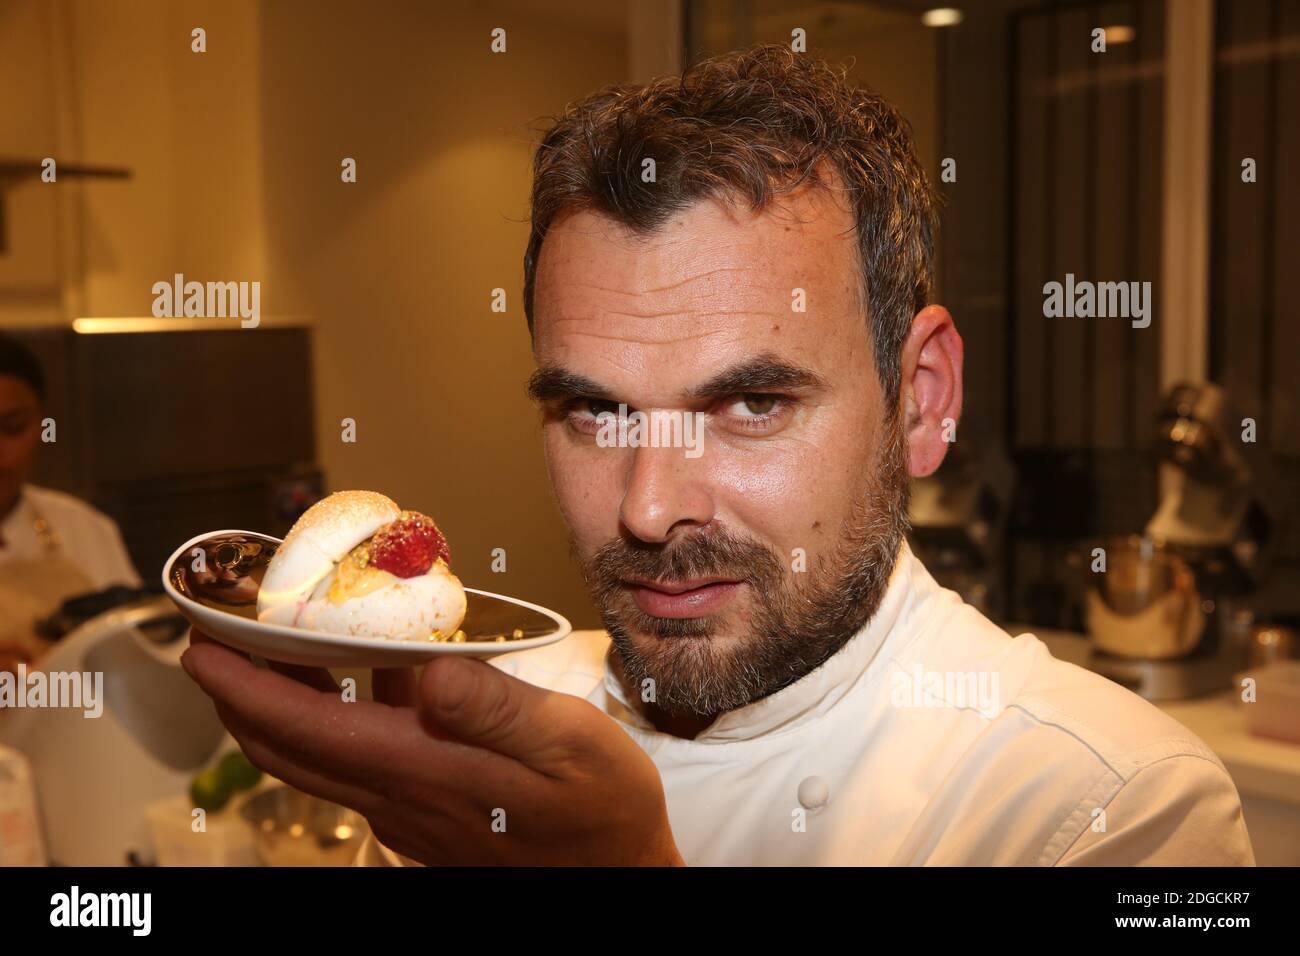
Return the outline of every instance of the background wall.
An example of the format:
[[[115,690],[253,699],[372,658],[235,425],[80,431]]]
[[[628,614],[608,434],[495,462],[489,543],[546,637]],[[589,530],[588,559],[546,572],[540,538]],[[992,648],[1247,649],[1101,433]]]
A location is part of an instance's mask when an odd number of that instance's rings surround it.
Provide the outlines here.
[[[261,280],[265,261],[260,158],[260,74],[255,0],[188,0],[184,3],[147,0],[122,5],[83,0],[3,0],[0,13],[0,158],[37,160],[50,155],[59,161],[128,168],[130,180],[61,180],[55,185],[27,179],[5,190],[9,248],[0,258],[0,325],[63,324],[78,316],[149,316],[153,283],[180,271],[196,278]],[[202,25],[209,34],[208,52],[200,56],[190,51],[190,30]]]
[[[574,570],[544,470],[536,413],[523,393],[532,362],[522,305],[522,257],[526,242],[533,121],[610,82],[621,82],[628,62],[622,15],[614,4],[607,18],[565,18],[515,4],[485,4],[471,12],[424,4],[395,5],[400,17],[377,18],[367,5],[336,3],[279,2],[262,7],[263,138],[269,272],[265,306],[274,312],[308,312],[315,322],[319,455],[332,486],[380,488],[404,505],[436,516],[452,543],[454,567],[468,584],[550,604],[584,625],[598,623]],[[489,32],[499,25],[507,30],[505,54],[490,53]],[[357,183],[340,182],[340,161],[347,156],[358,161]],[[507,573],[490,572],[492,549],[506,548]],[[343,418],[357,420],[356,444],[340,441]],[[494,288],[506,290],[507,313],[489,310]]]
[[[150,316],[153,284],[178,272],[198,281],[261,281],[263,326],[306,323],[314,329],[316,444],[329,489],[368,486],[436,516],[451,541],[457,570],[468,584],[546,603],[585,626],[598,623],[576,573],[544,470],[535,412],[522,391],[532,364],[521,299],[532,143],[543,118],[603,85],[627,80],[632,59],[643,75],[670,70],[676,55],[667,30],[629,49],[628,5],[530,0],[465,5],[388,1],[380,18],[373,4],[284,0],[144,0],[111,4],[85,0],[0,0],[0,160],[57,160],[129,168],[131,179],[4,183],[9,245],[0,258],[0,327],[63,326],[78,317]],[[658,6],[657,24],[674,22],[678,4],[645,2],[634,13],[643,20]],[[340,162],[346,155],[358,161],[358,182],[341,183]],[[507,29],[507,53],[489,52],[490,30]],[[507,573],[490,572],[492,549],[506,548]],[[357,443],[341,442],[340,420],[357,420]],[[192,53],[190,30],[207,30],[207,53]],[[505,289],[508,312],[490,312],[491,289]]]

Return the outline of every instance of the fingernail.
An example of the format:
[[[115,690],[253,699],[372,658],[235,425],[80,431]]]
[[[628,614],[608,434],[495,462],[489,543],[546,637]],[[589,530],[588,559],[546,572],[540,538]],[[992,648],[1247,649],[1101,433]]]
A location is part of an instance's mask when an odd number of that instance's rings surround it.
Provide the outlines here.
[[[188,648],[180,657],[179,661],[182,667],[191,678],[195,678],[195,671],[192,663],[188,659],[191,652]]]

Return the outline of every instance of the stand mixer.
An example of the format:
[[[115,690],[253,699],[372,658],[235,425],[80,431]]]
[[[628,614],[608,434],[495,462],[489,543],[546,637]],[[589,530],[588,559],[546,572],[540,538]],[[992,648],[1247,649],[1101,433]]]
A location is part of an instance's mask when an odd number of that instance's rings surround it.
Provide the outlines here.
[[[939,469],[933,475],[912,479],[909,505],[910,541],[917,555],[940,584],[959,593],[967,603],[990,615],[1001,603],[999,559],[1014,485],[1014,467],[1001,450],[991,446],[980,448],[969,442],[954,444]]]
[[[1085,618],[1094,647],[1090,667],[1151,700],[1186,698],[1225,688],[1245,662],[1252,616],[1248,600],[1264,578],[1276,517],[1270,504],[1273,480],[1267,459],[1254,443],[1243,440],[1243,419],[1230,408],[1222,388],[1209,384],[1178,384],[1165,397],[1158,414],[1154,450],[1168,467],[1158,507],[1141,534],[1099,541],[1106,569],[1098,567],[1098,550],[1086,557]]]

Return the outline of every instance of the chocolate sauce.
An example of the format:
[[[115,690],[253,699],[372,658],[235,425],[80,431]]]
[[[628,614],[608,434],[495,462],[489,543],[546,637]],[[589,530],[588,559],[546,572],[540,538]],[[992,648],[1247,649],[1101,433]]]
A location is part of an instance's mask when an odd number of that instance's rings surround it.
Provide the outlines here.
[[[277,539],[249,533],[233,533],[213,536],[194,545],[174,562],[169,572],[171,582],[178,592],[205,606],[257,620],[257,595],[266,570],[280,543]]]

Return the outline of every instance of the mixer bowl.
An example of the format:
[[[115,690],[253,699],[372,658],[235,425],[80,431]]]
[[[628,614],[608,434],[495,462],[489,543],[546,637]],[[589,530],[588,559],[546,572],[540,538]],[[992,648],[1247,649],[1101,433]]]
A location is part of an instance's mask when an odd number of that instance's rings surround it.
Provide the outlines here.
[[[1170,659],[1189,655],[1198,645],[1208,623],[1192,570],[1183,559],[1169,550],[1162,542],[1146,537],[1134,535],[1108,538],[1100,543],[1106,554],[1106,572],[1090,572],[1085,595],[1085,616],[1089,634],[1098,649],[1122,657],[1146,659]]]
[[[258,853],[268,866],[348,866],[351,862],[369,829],[363,817],[351,810],[317,798],[285,785],[270,787],[250,798],[241,808],[242,815],[254,828]]]

